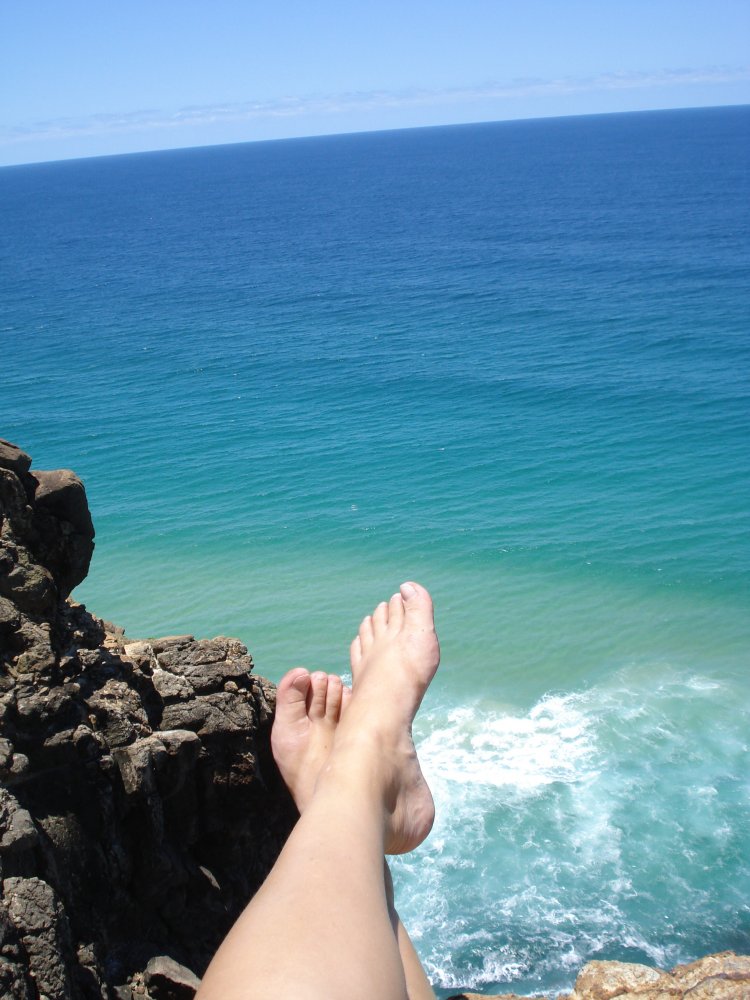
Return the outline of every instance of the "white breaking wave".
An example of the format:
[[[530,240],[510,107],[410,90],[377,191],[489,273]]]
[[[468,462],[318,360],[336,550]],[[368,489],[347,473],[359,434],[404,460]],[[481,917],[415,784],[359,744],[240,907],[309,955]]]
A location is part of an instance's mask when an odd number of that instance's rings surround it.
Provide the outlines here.
[[[595,757],[595,745],[589,720],[571,696],[546,697],[525,716],[502,715],[466,706],[452,710],[443,725],[434,715],[428,719],[434,727],[418,746],[425,776],[437,786],[449,782],[498,788],[509,785],[519,791],[533,790],[556,781],[578,781],[590,771]]]
[[[601,685],[576,693],[547,695],[523,715],[489,704],[431,707],[418,721],[415,734],[422,767],[436,800],[437,818],[431,837],[415,854],[393,860],[398,904],[435,985],[446,988],[501,985],[523,990],[566,988],[582,963],[593,957],[625,957],[667,965],[690,953],[691,939],[699,951],[724,934],[746,934],[750,916],[750,855],[744,831],[750,827],[750,791],[748,783],[747,711],[734,685],[698,676],[685,677],[665,664],[623,670]]]

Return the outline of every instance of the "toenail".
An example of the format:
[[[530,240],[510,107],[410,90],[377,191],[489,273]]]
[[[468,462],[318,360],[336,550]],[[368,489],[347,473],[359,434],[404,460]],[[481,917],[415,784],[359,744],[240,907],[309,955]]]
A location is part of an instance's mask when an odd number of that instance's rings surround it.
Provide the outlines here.
[[[400,591],[403,598],[407,599],[414,596],[416,593],[416,589],[411,583],[407,582],[400,585]]]

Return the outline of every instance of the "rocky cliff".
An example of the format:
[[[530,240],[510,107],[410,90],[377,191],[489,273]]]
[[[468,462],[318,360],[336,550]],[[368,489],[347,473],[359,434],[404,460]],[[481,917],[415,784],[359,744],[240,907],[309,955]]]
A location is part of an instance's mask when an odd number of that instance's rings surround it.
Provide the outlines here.
[[[274,862],[296,816],[270,756],[269,731],[276,693],[272,684],[252,674],[253,662],[241,642],[223,637],[201,642],[184,635],[131,643],[122,632],[69,600],[69,593],[87,574],[95,536],[82,482],[70,471],[32,471],[30,457],[4,440],[0,446],[0,997],[16,1000],[188,999],[221,939]]]

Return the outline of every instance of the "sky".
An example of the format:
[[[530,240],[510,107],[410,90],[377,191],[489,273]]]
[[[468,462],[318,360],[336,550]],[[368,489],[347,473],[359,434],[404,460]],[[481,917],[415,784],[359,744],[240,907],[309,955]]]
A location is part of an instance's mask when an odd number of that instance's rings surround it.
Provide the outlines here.
[[[244,141],[445,124],[624,111],[750,103],[750,3],[746,0],[373,0],[124,0],[0,0],[0,165]]]

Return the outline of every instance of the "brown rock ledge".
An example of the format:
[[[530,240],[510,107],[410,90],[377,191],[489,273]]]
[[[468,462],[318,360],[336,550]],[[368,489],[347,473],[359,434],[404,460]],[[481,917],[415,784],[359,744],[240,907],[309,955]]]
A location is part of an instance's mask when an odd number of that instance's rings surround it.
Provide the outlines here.
[[[629,1000],[634,997],[640,1000],[750,1000],[750,956],[743,956],[727,951],[702,958],[689,964],[679,965],[669,972],[643,965],[613,961],[593,961],[584,966],[577,978],[573,992],[559,997],[558,1000]],[[515,994],[482,995],[474,993],[459,993],[448,1000],[523,1000]],[[536,1000],[552,1000],[539,996]]]

